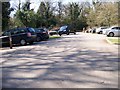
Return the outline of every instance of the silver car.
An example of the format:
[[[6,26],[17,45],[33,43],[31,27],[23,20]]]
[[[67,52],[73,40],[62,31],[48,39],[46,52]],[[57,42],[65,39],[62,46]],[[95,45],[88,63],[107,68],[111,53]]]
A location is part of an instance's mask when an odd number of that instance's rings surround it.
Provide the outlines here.
[[[120,36],[120,27],[115,26],[113,27],[112,27],[107,30],[106,31],[106,35],[110,37],[119,36]]]
[[[106,27],[100,27],[96,29],[96,33],[101,34],[103,33],[104,29],[108,28]]]

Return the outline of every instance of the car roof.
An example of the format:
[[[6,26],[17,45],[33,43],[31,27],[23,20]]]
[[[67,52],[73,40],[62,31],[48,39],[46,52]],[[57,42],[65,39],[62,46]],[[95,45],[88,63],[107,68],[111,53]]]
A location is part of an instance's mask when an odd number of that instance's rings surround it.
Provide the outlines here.
[[[22,27],[20,28],[15,28],[4,31],[5,32],[15,30],[19,29],[17,30],[22,29],[27,29],[31,27]]]
[[[110,26],[113,27],[120,27],[120,26]]]

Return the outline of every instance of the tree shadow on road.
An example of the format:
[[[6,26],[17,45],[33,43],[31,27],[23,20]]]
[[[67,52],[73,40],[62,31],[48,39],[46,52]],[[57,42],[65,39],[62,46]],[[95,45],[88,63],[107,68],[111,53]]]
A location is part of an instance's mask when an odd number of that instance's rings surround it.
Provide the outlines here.
[[[61,51],[55,52],[51,50],[49,50],[50,46],[48,49],[39,49],[34,48],[34,50],[22,50],[5,53],[3,53],[3,57],[1,57],[5,60],[1,63],[3,64],[2,69],[3,79],[2,84],[3,82],[3,87],[8,88],[6,87],[13,88],[23,88],[27,87],[30,88],[34,88],[39,87],[37,88],[61,87],[65,87],[69,88],[76,87],[95,87],[99,88],[103,87],[107,88],[108,87],[116,87],[117,89],[117,80],[118,74],[117,76],[118,68],[118,56],[111,52],[105,52],[86,49],[79,50],[81,49],[76,50],[66,49]],[[27,51],[29,51],[27,53],[23,53]],[[106,76],[106,75],[110,75],[111,76]]]

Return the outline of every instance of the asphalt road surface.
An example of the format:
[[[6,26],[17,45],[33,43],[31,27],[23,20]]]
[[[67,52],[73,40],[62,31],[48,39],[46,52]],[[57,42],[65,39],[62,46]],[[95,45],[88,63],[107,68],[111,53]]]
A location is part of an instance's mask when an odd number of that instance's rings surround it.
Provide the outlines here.
[[[9,50],[4,50],[0,51],[3,54],[1,55],[2,61],[1,59],[2,67],[2,84],[3,88],[118,88],[118,46],[116,45],[112,45],[106,42],[105,38],[107,37],[103,35],[84,33],[78,33],[75,35],[64,35],[60,38],[36,43],[33,45],[24,46],[18,47],[13,47],[13,49]]]

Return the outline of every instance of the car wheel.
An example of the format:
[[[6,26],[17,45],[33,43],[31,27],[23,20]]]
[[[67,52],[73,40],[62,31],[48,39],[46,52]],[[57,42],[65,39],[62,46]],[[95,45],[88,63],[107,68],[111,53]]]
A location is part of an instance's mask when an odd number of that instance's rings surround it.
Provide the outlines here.
[[[76,34],[76,32],[73,33]]]
[[[49,39],[49,35],[48,37],[45,39]]]
[[[114,35],[113,31],[112,33],[111,31],[109,34],[110,37],[113,37]]]
[[[63,34],[59,33],[60,36]]]
[[[22,46],[27,44],[26,40],[22,39],[21,41],[20,39],[20,45],[22,45]]]
[[[42,38],[38,37],[36,39],[37,42],[41,41],[41,39]]]
[[[100,35],[101,34],[104,32],[100,31]]]
[[[66,34],[69,35],[69,33]]]

